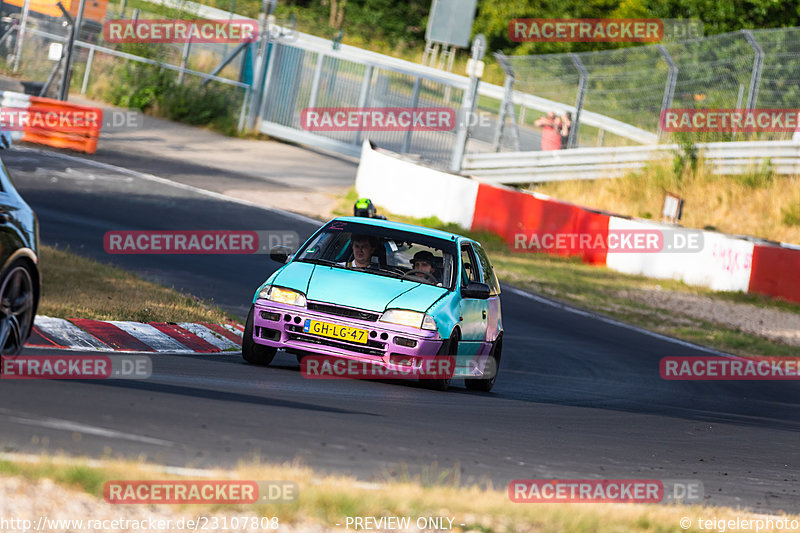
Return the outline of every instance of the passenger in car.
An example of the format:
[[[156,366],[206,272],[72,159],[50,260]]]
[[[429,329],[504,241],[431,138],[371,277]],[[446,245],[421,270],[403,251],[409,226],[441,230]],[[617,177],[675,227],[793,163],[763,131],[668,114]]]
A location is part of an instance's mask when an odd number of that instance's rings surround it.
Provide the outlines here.
[[[435,266],[436,257],[429,251],[418,251],[411,260],[412,269],[429,274],[434,279],[437,284],[441,281],[438,271]],[[419,277],[428,281],[432,281],[421,275]]]

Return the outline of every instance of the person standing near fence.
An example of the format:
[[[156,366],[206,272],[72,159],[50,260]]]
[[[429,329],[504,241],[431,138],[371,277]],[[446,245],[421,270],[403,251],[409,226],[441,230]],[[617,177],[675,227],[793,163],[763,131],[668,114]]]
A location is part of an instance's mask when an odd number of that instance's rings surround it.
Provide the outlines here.
[[[561,129],[560,133],[561,137],[561,149],[564,149],[568,148],[569,136],[572,125],[572,119],[571,112],[566,111],[561,119]]]
[[[545,151],[560,150],[562,145],[561,137],[562,123],[560,118],[556,116],[555,111],[549,111],[547,115],[536,120],[533,125],[542,128],[541,149]]]

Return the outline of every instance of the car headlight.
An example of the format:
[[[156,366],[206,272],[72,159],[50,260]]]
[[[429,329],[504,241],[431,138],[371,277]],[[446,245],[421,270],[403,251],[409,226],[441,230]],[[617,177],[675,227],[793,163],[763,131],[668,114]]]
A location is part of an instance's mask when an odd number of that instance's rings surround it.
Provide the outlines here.
[[[428,314],[414,311],[397,309],[389,309],[383,313],[380,319],[381,322],[389,323],[413,327],[421,329],[432,330],[436,330],[437,326],[435,320]]]
[[[303,307],[306,305],[306,299],[305,295],[297,291],[275,286],[267,286],[259,292],[258,297],[276,302]]]

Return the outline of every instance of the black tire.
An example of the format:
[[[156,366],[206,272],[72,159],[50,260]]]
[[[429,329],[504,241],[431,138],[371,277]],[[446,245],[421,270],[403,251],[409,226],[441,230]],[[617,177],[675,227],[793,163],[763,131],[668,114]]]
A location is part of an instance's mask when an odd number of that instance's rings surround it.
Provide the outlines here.
[[[502,337],[499,337],[493,344],[490,352],[490,356],[486,366],[494,364],[493,375],[489,378],[485,378],[465,379],[465,385],[468,390],[487,392],[491,391],[496,381],[497,376],[499,372],[499,366],[502,353]]]
[[[254,306],[251,306],[246,322],[242,342],[242,355],[244,360],[248,363],[263,366],[268,366],[272,361],[276,355],[277,349],[259,344],[253,340],[254,334]]]
[[[457,353],[460,337],[459,330],[455,329],[448,340],[444,344],[441,351],[441,355],[450,356],[454,358],[454,363],[457,359]],[[445,391],[449,388],[452,378],[443,378],[441,379],[425,379],[421,380],[426,387],[433,390],[441,391]]]
[[[18,355],[32,332],[34,322],[38,293],[34,285],[35,273],[31,273],[31,266],[25,260],[15,260],[4,270],[0,279],[0,355]]]

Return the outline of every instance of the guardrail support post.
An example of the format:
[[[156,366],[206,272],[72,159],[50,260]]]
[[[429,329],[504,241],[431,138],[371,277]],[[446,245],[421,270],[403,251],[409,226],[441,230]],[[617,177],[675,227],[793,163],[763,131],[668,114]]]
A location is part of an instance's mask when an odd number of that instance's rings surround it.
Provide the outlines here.
[[[661,139],[663,134],[662,123],[662,118],[667,110],[671,108],[674,96],[674,92],[676,84],[678,69],[674,61],[671,56],[663,45],[656,45],[660,53],[669,66],[669,70],[666,83],[665,90],[662,101],[661,110],[659,118],[657,134],[659,140]]]
[[[764,51],[753,35],[751,30],[741,30],[745,38],[753,49],[755,56],[748,94],[747,109],[752,110],[756,105],[761,77],[762,68],[764,56]]]
[[[575,107],[576,111],[572,126],[569,132],[567,147],[572,148],[576,146],[578,132],[580,125],[580,116],[583,108],[588,79],[588,73],[578,55],[574,53],[570,53],[569,55],[580,74],[579,84]]]

